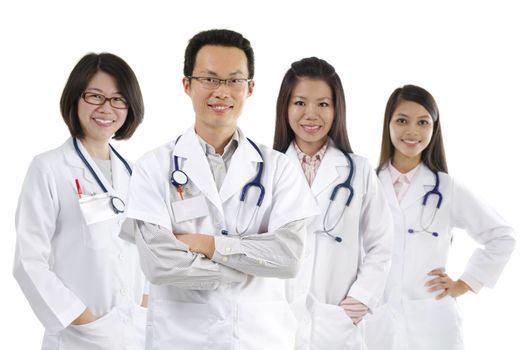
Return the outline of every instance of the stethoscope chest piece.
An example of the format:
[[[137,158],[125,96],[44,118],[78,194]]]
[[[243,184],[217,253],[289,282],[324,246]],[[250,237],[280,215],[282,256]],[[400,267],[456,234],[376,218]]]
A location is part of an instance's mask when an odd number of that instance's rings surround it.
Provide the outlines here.
[[[177,169],[173,171],[171,175],[171,181],[174,186],[183,186],[187,184],[188,182],[188,176],[181,170]]]
[[[125,210],[125,205],[124,201],[120,198],[116,196],[111,196],[110,202],[111,204],[112,210],[117,214],[123,213]]]

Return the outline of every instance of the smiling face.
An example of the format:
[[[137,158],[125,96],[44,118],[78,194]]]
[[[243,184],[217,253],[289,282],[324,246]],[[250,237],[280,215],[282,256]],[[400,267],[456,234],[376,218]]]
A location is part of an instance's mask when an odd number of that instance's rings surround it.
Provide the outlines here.
[[[183,78],[184,91],[191,97],[193,106],[196,116],[195,128],[198,134],[205,130],[205,134],[211,131],[229,132],[233,133],[237,126],[237,120],[241,113],[245,101],[253,92],[253,82],[247,82],[238,86],[227,86],[223,82],[215,89],[206,88],[199,80]],[[205,45],[198,51],[192,76],[225,79],[248,79],[248,67],[246,54],[240,48],[210,45]]]
[[[87,103],[83,98],[79,98],[78,105],[78,114],[81,127],[84,135],[82,140],[98,142],[107,142],[124,123],[129,109],[118,109],[111,106],[108,99],[103,105],[95,105]],[[85,92],[103,95],[107,98],[116,97],[122,97],[118,90],[116,80],[110,75],[102,71],[98,71],[92,78],[87,85]]]
[[[334,118],[334,103],[330,86],[323,80],[304,78],[300,78],[293,89],[288,106],[288,120],[291,128],[295,135],[295,140],[300,149],[311,156],[315,154],[324,144],[327,140],[329,132],[332,126]]]
[[[390,120],[389,128],[391,141],[395,148],[393,160],[396,163],[408,162],[413,163],[419,163],[421,159],[421,154],[429,144],[432,138],[434,122],[429,112],[420,104],[410,101],[401,101],[395,110]]]

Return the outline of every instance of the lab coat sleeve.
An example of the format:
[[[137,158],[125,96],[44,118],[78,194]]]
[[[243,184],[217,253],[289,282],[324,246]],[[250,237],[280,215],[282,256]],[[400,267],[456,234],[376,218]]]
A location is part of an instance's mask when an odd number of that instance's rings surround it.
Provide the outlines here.
[[[187,245],[177,239],[169,230],[157,225],[134,220],[136,226],[135,230],[136,234],[135,241],[138,249],[142,270],[151,283],[159,285],[169,285],[184,289],[203,290],[213,290],[226,283],[239,283],[246,280],[246,274],[214,262],[207,258],[202,254],[197,254],[189,251]]]
[[[280,154],[279,165],[274,176],[274,183],[272,189],[272,206],[269,217],[268,232],[239,236],[215,236],[215,251],[212,260],[246,273],[252,275],[265,277],[292,278],[297,274],[304,246],[306,235],[306,218],[318,214],[318,208],[304,177],[299,171],[285,156]]]
[[[515,245],[515,240],[512,229],[495,210],[476,197],[467,189],[453,180],[453,195],[452,226],[465,229],[468,233],[480,246],[475,251],[469,260],[463,274],[485,286],[493,287],[497,281],[502,271],[509,259]]]
[[[18,204],[15,221],[17,236],[13,274],[39,320],[48,331],[55,332],[65,328],[85,310],[86,306],[71,290],[67,288],[50,268],[50,261],[53,255],[51,242],[56,228],[56,221],[60,208],[55,180],[50,169],[43,160],[37,157],[33,161],[30,166],[24,182]]]
[[[364,256],[360,265],[357,278],[350,289],[348,295],[367,305],[372,312],[374,308],[378,306],[386,284],[390,267],[393,239],[393,220],[385,196],[375,173],[367,161],[362,164],[366,164],[364,173],[367,180],[366,188],[360,218],[360,235]]]

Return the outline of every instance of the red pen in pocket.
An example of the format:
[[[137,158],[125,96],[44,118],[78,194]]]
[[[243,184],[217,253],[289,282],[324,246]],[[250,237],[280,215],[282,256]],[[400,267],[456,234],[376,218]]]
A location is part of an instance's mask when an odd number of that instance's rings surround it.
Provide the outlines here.
[[[77,190],[77,194],[79,198],[82,198],[82,190],[78,179],[75,179],[76,188]]]

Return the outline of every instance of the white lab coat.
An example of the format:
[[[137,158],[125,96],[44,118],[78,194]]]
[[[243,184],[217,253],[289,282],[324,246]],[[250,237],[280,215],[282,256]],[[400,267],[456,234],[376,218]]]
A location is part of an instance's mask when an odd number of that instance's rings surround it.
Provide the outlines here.
[[[221,250],[222,260],[235,259],[240,255],[228,256],[229,252],[238,251],[240,241],[248,242],[254,255],[249,257],[260,269],[258,274],[248,274],[238,283],[233,282],[217,283],[205,290],[200,283],[202,279],[196,266],[193,271],[173,275],[174,280],[195,283],[195,289],[187,286],[183,288],[159,277],[165,271],[155,271],[155,267],[143,267],[147,278],[151,281],[150,305],[148,310],[147,349],[244,349],[248,350],[293,349],[296,326],[295,319],[286,299],[284,279],[274,277],[292,277],[297,270],[303,246],[305,229],[294,238],[298,251],[294,252],[286,250],[268,252],[265,241],[280,239],[272,233],[284,225],[317,214],[317,208],[304,178],[284,155],[260,145],[264,161],[262,181],[266,191],[264,200],[256,218],[243,238],[221,236],[220,231],[225,229],[234,235],[241,191],[244,185],[254,179],[261,157],[239,130],[239,146],[233,155],[222,187],[218,191],[204,152],[192,127],[176,142],[171,142],[147,154],[137,162],[130,186],[128,217],[164,227],[175,233],[204,233],[222,237],[221,247],[216,245],[216,251]],[[181,200],[170,180],[174,154],[179,157],[180,167],[187,175],[190,182],[184,187],[185,199]],[[246,208],[250,211],[254,207],[257,191],[252,188]],[[181,252],[172,259],[184,259],[189,253]],[[274,262],[263,260],[260,256],[274,255]],[[201,205],[194,204],[197,198],[205,198]],[[224,248],[224,241],[232,243]],[[224,265],[207,261],[220,267]]]
[[[426,275],[433,269],[446,267],[447,257],[452,241],[452,228],[465,229],[473,239],[482,246],[474,252],[467,265],[464,273],[488,287],[493,287],[512,252],[515,241],[512,235],[512,230],[494,210],[476,198],[472,194],[448,175],[440,172],[440,191],[443,196],[442,204],[429,231],[439,233],[438,238],[424,232],[408,233],[409,229],[421,230],[420,217],[424,195],[435,186],[434,174],[422,163],[401,202],[397,201],[388,167],[379,172],[379,177],[388,199],[395,223],[394,250],[391,269],[384,297],[385,304],[367,319],[368,347],[372,350],[421,350],[456,350],[463,349],[461,326],[461,318],[454,298],[448,296],[438,301],[434,299],[439,292],[428,293],[424,283],[435,277]],[[436,196],[429,196],[424,218],[431,215],[436,205]]]
[[[351,296],[368,306],[372,312],[377,305],[384,290],[390,264],[393,224],[386,199],[380,187],[375,173],[366,159],[354,154],[349,154],[354,164],[354,173],[352,181],[354,196],[350,205],[344,212],[343,218],[331,233],[342,238],[340,244],[324,233],[317,232],[323,229],[323,221],[334,187],[347,179],[349,172],[348,162],[342,152],[336,148],[331,139],[311,187],[321,212],[318,216],[309,220],[305,259],[297,278],[288,282],[288,291],[299,325],[296,344],[296,349],[365,349],[364,338],[364,320],[355,325],[339,304],[346,296]],[[335,223],[338,210],[344,206],[348,191],[340,189],[330,211],[329,227]],[[295,165],[302,170],[295,148],[291,143],[286,153]]]
[[[80,209],[74,179],[78,179],[85,193],[102,193],[98,185],[75,151],[72,139],[68,139],[61,147],[35,157],[30,166],[20,196],[16,217],[17,242],[13,273],[36,315],[45,328],[42,350],[67,349],[84,350],[107,349],[144,349],[145,317],[147,311],[139,306],[142,298],[144,278],[140,270],[136,248],[118,237],[123,216],[87,227]],[[111,154],[113,188],[108,182],[79,141],[80,149],[108,190],[125,200],[128,188],[129,174],[122,162]],[[89,324],[75,326],[69,324],[82,313],[87,306],[99,319]]]

